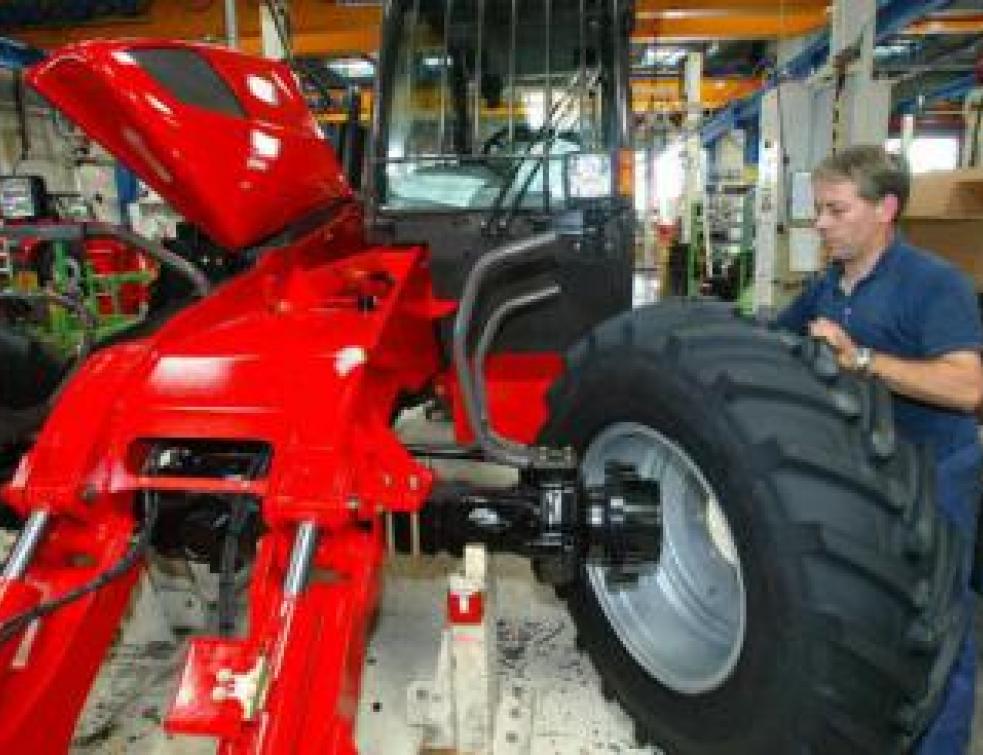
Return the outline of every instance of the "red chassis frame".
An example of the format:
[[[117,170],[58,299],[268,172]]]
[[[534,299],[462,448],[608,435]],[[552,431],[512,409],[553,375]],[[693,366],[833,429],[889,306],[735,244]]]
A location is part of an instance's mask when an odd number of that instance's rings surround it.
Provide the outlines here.
[[[453,398],[458,393],[438,350],[435,322],[455,307],[434,297],[424,247],[376,248],[364,242],[362,212],[337,174],[320,184],[335,201],[333,214],[297,240],[263,254],[252,268],[175,317],[153,337],[106,349],[90,357],[63,391],[36,442],[1,495],[21,514],[48,512],[48,524],[25,570],[0,580],[0,621],[85,583],[120,560],[135,532],[135,499],[146,489],[248,494],[259,500],[265,534],[261,537],[250,583],[248,629],[243,637],[194,639],[167,724],[169,731],[218,737],[221,753],[354,753],[353,725],[367,626],[377,600],[383,541],[380,513],[419,510],[433,485],[433,474],[407,454],[389,425],[399,395],[434,385]],[[0,751],[55,755],[66,751],[85,698],[125,612],[138,569],[48,616],[0,646]],[[158,439],[261,440],[272,449],[271,466],[260,480],[152,477],[143,471],[148,445]],[[500,431],[523,441],[534,437],[545,415],[543,395],[562,364],[556,355],[503,355],[488,367],[492,420]],[[113,74],[110,63],[126,44],[101,43],[68,50],[31,77],[36,86],[85,125],[85,115],[58,91],[77,91],[99,111],[108,94],[84,76],[97,69]],[[263,232],[284,210],[243,218],[244,198],[211,227],[219,238],[242,241]],[[167,185],[185,214],[206,224],[215,196],[194,187]],[[114,84],[121,98],[113,112],[125,131],[128,108],[146,103],[128,93],[152,87],[139,72]],[[255,71],[258,62],[212,48],[169,45],[197,51],[221,71]],[[125,158],[127,145],[152,143],[160,134],[114,139],[108,119],[100,115],[97,129],[108,147]],[[335,160],[327,151],[302,161],[286,127],[279,132],[285,158],[321,171]],[[181,111],[181,103],[159,91],[154,95],[182,124],[181,140],[200,113]],[[310,578],[297,585],[288,574],[299,553],[312,544]],[[265,62],[291,98],[300,94],[281,65]],[[159,175],[172,169],[143,152],[137,155]],[[283,200],[296,216],[306,201],[291,195]],[[58,80],[44,78],[61,61],[65,65]],[[454,400],[458,431],[467,431]]]

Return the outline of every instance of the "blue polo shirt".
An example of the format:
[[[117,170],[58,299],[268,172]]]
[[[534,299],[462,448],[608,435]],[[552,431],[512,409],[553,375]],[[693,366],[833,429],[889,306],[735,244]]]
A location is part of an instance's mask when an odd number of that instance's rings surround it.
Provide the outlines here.
[[[927,359],[958,350],[980,350],[983,346],[983,334],[975,292],[968,279],[950,263],[907,243],[897,234],[869,274],[855,284],[852,294],[846,295],[840,287],[842,267],[835,262],[808,286],[798,298],[777,317],[775,325],[802,334],[807,333],[809,323],[821,316],[839,324],[857,344],[906,359]],[[978,441],[975,418],[971,414],[935,406],[893,394],[895,422],[899,432],[913,441],[930,444],[939,459]]]

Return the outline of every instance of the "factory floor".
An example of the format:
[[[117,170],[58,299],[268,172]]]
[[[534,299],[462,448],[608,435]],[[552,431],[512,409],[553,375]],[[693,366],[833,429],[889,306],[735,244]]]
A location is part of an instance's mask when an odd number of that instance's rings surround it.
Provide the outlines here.
[[[499,615],[496,627],[501,682],[518,681],[535,689],[539,714],[532,725],[531,755],[640,755],[651,751],[634,747],[630,723],[617,705],[602,699],[595,670],[574,647],[573,628],[568,614],[550,590],[536,582],[524,561],[511,557],[496,557]],[[429,564],[416,564],[402,556],[389,565],[379,619],[368,650],[359,715],[359,746],[361,755],[415,755],[420,735],[406,724],[406,687],[411,681],[431,678],[435,667],[447,574],[452,566],[449,559],[432,560]],[[171,644],[152,641],[116,647],[111,674],[104,674],[88,711],[70,755],[211,755],[216,749],[208,740],[165,736],[159,727],[173,690],[180,655]],[[983,695],[978,695],[971,755],[983,755]],[[976,601],[976,636],[983,639],[983,601]],[[979,674],[977,688],[983,692],[983,673]],[[983,652],[978,661],[983,668]]]
[[[634,747],[631,723],[617,704],[602,699],[598,679],[588,660],[575,649],[572,625],[564,608],[549,589],[535,581],[526,561],[513,557],[494,557],[497,616],[493,632],[498,651],[497,679],[500,689],[520,685],[529,692],[536,713],[527,732],[531,755],[649,755],[653,750]],[[408,557],[395,557],[387,567],[384,595],[366,657],[357,732],[360,755],[417,755],[421,750],[421,731],[407,723],[407,687],[414,681],[430,681],[435,674],[449,572],[459,565],[456,559],[445,558],[416,561]],[[76,736],[70,755],[212,755],[216,748],[209,740],[166,736],[159,727],[174,691],[180,656],[176,646],[151,631],[122,639],[102,674]]]

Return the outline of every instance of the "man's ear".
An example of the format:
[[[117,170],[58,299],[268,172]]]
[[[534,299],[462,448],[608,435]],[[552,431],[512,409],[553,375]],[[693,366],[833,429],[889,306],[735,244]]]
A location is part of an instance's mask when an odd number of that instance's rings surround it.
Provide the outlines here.
[[[898,197],[893,194],[887,194],[877,203],[877,212],[880,220],[886,223],[891,223],[897,220],[900,213],[900,203]]]

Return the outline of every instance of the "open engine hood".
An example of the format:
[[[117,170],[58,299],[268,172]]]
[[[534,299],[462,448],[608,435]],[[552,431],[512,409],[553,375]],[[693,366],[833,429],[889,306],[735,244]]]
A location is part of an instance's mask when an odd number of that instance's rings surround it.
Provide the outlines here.
[[[28,72],[27,81],[192,222],[222,246],[235,249],[257,244],[313,211],[352,196],[334,152],[321,135],[290,69],[281,63],[249,56],[216,46],[154,40],[92,41],[66,47]]]

